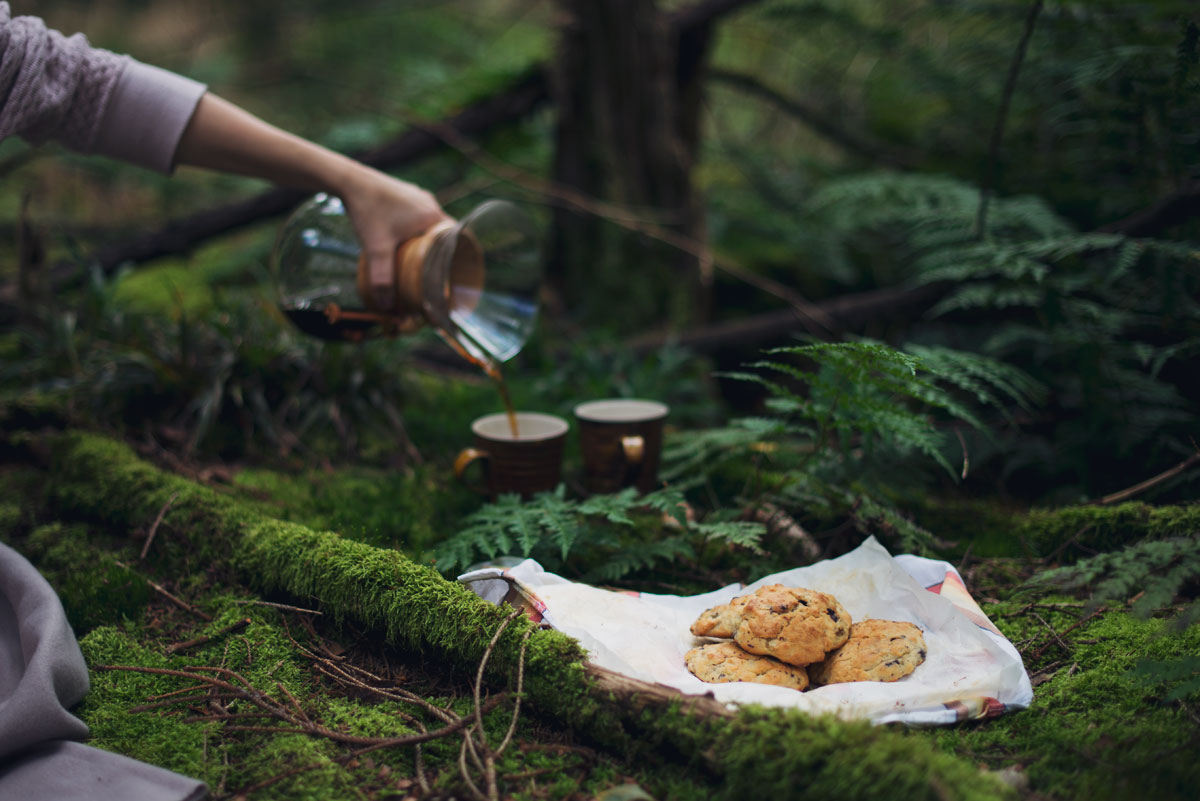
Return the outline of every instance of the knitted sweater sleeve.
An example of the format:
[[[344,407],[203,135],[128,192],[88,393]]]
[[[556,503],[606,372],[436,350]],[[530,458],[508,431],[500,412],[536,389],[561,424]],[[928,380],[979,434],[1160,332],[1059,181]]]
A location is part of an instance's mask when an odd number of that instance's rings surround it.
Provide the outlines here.
[[[0,1],[0,140],[15,134],[35,145],[53,139],[73,150],[113,157],[162,172],[173,170],[175,149],[206,87],[191,80],[108,51],[91,47],[83,35],[64,36],[33,17],[12,17],[8,3]]]

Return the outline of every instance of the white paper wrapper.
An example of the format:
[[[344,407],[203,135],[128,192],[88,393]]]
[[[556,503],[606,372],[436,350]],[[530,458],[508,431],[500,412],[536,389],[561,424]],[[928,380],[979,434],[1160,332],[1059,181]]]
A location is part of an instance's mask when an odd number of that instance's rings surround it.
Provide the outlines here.
[[[845,556],[768,576],[749,586],[731,585],[703,595],[680,596],[615,592],[573,582],[544,571],[536,561],[526,560],[511,568],[487,567],[460,576],[458,580],[491,602],[523,602],[532,616],[579,640],[594,663],[634,678],[663,684],[687,694],[709,694],[727,704],[751,703],[800,709],[814,714],[833,713],[843,718],[922,725],[944,725],[967,719],[989,717],[1030,705],[1033,689],[1018,652],[989,621],[968,594],[957,571],[947,563],[909,555],[892,557],[873,537]],[[690,634],[690,624],[706,609],[775,582],[834,594],[855,621],[873,618],[913,622],[923,630],[927,649],[927,660],[910,675],[896,682],[855,682],[802,691],[745,682],[712,684],[700,681],[685,668],[684,653],[704,641]]]

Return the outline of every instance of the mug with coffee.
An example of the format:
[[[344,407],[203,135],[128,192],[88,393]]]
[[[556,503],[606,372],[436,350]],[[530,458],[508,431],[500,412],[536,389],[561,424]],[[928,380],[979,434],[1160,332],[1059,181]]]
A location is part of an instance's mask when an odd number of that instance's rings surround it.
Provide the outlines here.
[[[474,437],[473,446],[463,449],[456,458],[454,469],[456,476],[474,490],[492,498],[505,493],[518,493],[525,497],[555,489],[561,480],[563,451],[569,426],[566,420],[552,415],[529,412],[516,412],[516,434],[507,413],[492,414],[476,419],[471,426]],[[483,485],[472,483],[467,477],[467,469],[478,461],[483,469]]]
[[[657,474],[661,453],[664,421],[670,409],[666,405],[655,401],[631,399],[606,399],[582,403],[573,408],[579,427],[585,486],[592,493],[609,493],[632,485],[643,493],[657,488]]]

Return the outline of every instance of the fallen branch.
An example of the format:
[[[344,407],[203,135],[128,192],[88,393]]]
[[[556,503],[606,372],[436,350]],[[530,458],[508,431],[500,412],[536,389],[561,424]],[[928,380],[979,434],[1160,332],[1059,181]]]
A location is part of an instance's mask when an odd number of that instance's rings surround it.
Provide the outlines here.
[[[1101,232],[1124,234],[1131,237],[1147,237],[1154,236],[1171,227],[1184,223],[1200,214],[1200,181],[1191,181],[1173,193],[1155,202],[1148,207],[1106,224],[1096,229]]]
[[[1089,503],[1093,505],[1107,505],[1125,501],[1184,472],[1200,462],[1200,451],[1197,451],[1183,461],[1171,468],[1138,484],[1123,490],[1105,496]]]

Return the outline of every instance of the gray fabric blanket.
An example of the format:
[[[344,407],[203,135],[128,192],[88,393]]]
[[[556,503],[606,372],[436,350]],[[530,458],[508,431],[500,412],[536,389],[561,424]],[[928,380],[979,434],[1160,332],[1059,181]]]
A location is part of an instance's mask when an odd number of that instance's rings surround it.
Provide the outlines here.
[[[68,711],[89,690],[86,665],[57,595],[35,568],[13,549],[0,542],[0,799],[19,801],[197,801],[208,795],[204,783],[147,764],[72,741],[87,737],[88,727]]]

